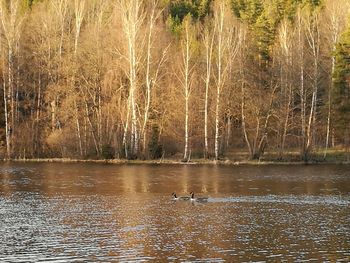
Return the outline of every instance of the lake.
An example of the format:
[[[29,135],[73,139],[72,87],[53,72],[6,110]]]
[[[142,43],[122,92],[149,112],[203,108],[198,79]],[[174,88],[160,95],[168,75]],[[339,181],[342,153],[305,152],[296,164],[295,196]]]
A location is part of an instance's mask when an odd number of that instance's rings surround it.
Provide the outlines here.
[[[247,166],[181,165],[122,165],[100,164],[26,163],[0,163],[0,262],[80,262],[84,261],[97,262],[287,262],[350,261],[350,166],[343,165]],[[199,197],[209,197],[208,202],[172,201],[171,192],[187,196],[192,190]]]

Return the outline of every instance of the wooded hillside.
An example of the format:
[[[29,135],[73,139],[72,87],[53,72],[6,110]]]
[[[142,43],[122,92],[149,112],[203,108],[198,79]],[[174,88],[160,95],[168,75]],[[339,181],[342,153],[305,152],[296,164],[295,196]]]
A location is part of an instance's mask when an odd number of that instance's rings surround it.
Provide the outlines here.
[[[2,91],[0,97],[0,158],[35,158],[46,157],[147,159],[178,156],[186,160],[195,157],[218,159],[233,151],[247,151],[251,159],[259,159],[268,151],[274,151],[281,160],[289,150],[300,152],[300,160],[307,160],[316,149],[345,148],[350,145],[350,1],[345,0],[101,0],[0,0],[0,83]]]

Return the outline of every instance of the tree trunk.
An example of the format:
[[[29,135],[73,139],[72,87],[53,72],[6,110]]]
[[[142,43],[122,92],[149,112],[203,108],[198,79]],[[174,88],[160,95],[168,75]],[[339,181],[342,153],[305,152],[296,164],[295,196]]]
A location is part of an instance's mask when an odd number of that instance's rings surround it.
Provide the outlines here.
[[[281,159],[283,155],[285,150],[285,143],[287,135],[289,121],[289,117],[291,108],[292,98],[292,88],[291,84],[289,84],[288,99],[286,107],[286,112],[283,130],[282,140],[281,149]]]
[[[214,146],[215,160],[219,160],[219,139],[220,135],[219,134],[220,102],[220,98],[222,86],[223,70],[222,72],[223,47],[224,19],[225,11],[225,7],[223,2],[219,7],[218,20],[218,27],[217,44],[216,42],[217,48],[217,89],[216,96],[215,119],[215,137]]]
[[[189,102],[191,90],[191,85],[192,71],[193,69],[190,64],[192,59],[191,44],[190,27],[190,21],[186,20],[184,25],[185,35],[182,44],[182,48],[183,70],[183,84],[185,104],[185,108],[184,139],[185,143],[184,148],[184,155],[183,159],[188,161],[190,156],[189,153],[190,152],[189,145]]]
[[[304,154],[305,161],[308,161],[310,152],[313,145],[314,145],[314,141],[316,137],[316,129],[315,131],[316,123],[317,106],[318,96],[318,82],[319,74],[318,65],[319,61],[320,37],[319,32],[318,17],[316,13],[313,13],[311,17],[309,17],[307,28],[307,40],[313,56],[313,83],[312,98],[309,118],[307,127],[307,131],[306,135],[307,137],[306,146],[306,150]]]
[[[89,114],[89,109],[88,104],[86,100],[86,98],[84,98],[85,103],[85,107],[86,117],[90,127],[92,136],[94,143],[95,148],[97,156],[100,156],[100,153],[97,140],[96,137],[95,130],[91,121]]]
[[[125,154],[125,158],[128,159],[129,157],[128,150],[127,135],[129,127],[129,123],[130,109],[130,99],[128,99],[127,106],[127,113],[125,122],[124,126],[123,135],[123,145]]]
[[[251,143],[249,139],[249,138],[246,127],[245,114],[245,96],[244,85],[244,81],[243,79],[241,86],[241,110],[242,128],[243,132],[245,141],[246,142],[251,158],[253,155],[253,151]]]
[[[139,135],[138,126],[137,103],[137,99],[138,85],[137,80],[138,62],[139,64],[137,53],[137,37],[144,17],[141,11],[141,5],[142,3],[138,0],[122,0],[121,3],[122,20],[124,35],[126,36],[127,48],[128,51],[127,56],[126,55],[129,68],[128,71],[129,85],[129,92],[131,107],[131,136],[130,149],[132,156],[132,158],[136,158],[139,150]]]
[[[151,90],[152,82],[150,74],[151,63],[152,55],[151,57],[152,43],[152,36],[154,23],[155,15],[155,6],[153,6],[151,13],[149,24],[149,28],[147,46],[146,77],[146,91],[145,106],[144,119],[141,132],[143,144],[143,154],[146,155],[146,132],[148,120],[149,111],[151,102]]]
[[[81,157],[83,156],[82,141],[80,129],[79,114],[79,110],[75,99],[74,98],[75,115],[76,119],[77,135],[78,141],[78,145],[80,156]]]
[[[205,94],[204,123],[204,158],[207,159],[208,157],[209,150],[208,139],[208,105],[209,93],[210,83],[212,64],[212,58],[214,41],[215,31],[215,27],[212,33],[208,29],[205,33],[204,38],[203,40],[205,44],[206,56],[206,67],[205,88]]]
[[[8,96],[7,94],[10,104],[10,116],[11,116],[9,124],[9,135],[8,133],[9,139],[9,158],[11,158],[13,145],[13,140],[12,140],[14,132],[14,120],[15,122],[14,113],[14,96],[13,77],[13,53],[11,47],[9,47],[8,54]]]
[[[3,85],[3,91],[4,105],[4,109],[5,127],[6,145],[6,155],[7,159],[10,159],[11,157],[11,149],[10,151],[11,140],[9,127],[8,112],[8,103],[7,99],[8,97],[6,87],[6,83],[4,80]]]
[[[216,101],[215,116],[215,142],[214,146],[215,158],[217,161],[219,158],[219,123],[220,111],[219,113],[220,107],[219,109],[220,101],[220,97],[221,91],[219,85],[217,87]],[[220,72],[219,74],[221,74]]]
[[[297,21],[298,31],[298,43],[299,57],[300,69],[299,67],[300,73],[300,89],[299,94],[300,98],[301,130],[301,152],[302,158],[304,161],[306,157],[307,159],[306,148],[306,112],[304,84],[304,41],[302,29],[303,24],[302,21],[302,16],[300,8],[298,11]]]
[[[185,97],[185,141],[184,156],[184,160],[188,160],[189,154],[188,156],[188,152],[189,132],[189,126],[188,128],[189,122],[189,113],[188,98],[188,94],[186,94]]]

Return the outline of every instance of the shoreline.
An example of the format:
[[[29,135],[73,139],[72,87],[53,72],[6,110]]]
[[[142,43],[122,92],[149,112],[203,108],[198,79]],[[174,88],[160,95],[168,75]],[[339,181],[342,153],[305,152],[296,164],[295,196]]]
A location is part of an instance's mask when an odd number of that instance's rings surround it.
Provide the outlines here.
[[[60,158],[38,158],[34,159],[1,159],[0,161],[4,163],[9,162],[37,163],[89,163],[112,164],[143,164],[166,165],[220,165],[233,166],[256,165],[333,165],[350,165],[350,162],[346,161],[322,161],[312,160],[308,162],[298,161],[270,161],[248,160],[241,161],[225,160],[213,160],[195,159],[191,161],[187,162],[179,160],[173,159],[151,160],[137,160],[115,159],[82,159]]]

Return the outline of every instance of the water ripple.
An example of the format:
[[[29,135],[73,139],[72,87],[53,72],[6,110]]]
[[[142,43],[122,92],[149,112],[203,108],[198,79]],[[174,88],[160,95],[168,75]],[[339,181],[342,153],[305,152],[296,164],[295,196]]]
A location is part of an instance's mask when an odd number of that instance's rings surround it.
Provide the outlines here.
[[[215,203],[227,203],[225,202],[232,203],[283,203],[297,205],[311,205],[315,204],[320,205],[327,205],[346,206],[350,206],[350,197],[334,196],[315,196],[303,195],[299,196],[291,195],[287,196],[275,195],[269,195],[265,196],[244,196],[232,197],[210,198],[209,197],[208,202]]]
[[[334,176],[326,173],[323,168],[307,168],[309,177],[301,173],[283,176],[281,168],[268,167],[262,168],[241,168],[238,172],[232,168],[179,167],[167,168],[148,166],[112,166],[58,165],[48,164],[26,167],[0,167],[0,262],[276,262],[294,262],[309,261],[328,262],[339,261],[350,262],[350,209],[350,183],[347,169],[340,167]],[[192,190],[201,195],[210,197],[207,203],[185,202],[171,202],[170,193],[175,190],[180,193],[187,193]]]

